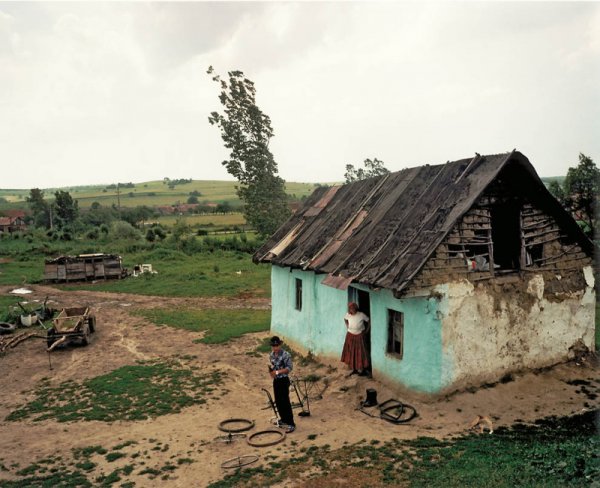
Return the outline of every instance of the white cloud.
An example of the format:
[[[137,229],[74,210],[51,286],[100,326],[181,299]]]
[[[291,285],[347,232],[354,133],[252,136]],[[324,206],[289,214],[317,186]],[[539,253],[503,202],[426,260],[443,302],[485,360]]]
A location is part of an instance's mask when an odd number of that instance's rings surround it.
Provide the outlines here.
[[[218,108],[218,88],[204,72],[209,64],[225,75],[227,70],[241,69],[256,83],[258,103],[272,119],[276,135],[272,146],[282,174],[288,180],[332,181],[342,179],[345,164],[376,156],[393,169],[469,156],[475,152],[490,153],[520,148],[543,175],[564,174],[581,150],[600,163],[598,69],[600,42],[600,8],[595,4],[537,3],[249,3],[0,3],[0,138],[4,162],[27,171],[4,172],[1,187],[55,186],[98,181],[137,181],[162,177],[229,178],[220,163],[227,155],[216,129],[206,122],[209,112]]]

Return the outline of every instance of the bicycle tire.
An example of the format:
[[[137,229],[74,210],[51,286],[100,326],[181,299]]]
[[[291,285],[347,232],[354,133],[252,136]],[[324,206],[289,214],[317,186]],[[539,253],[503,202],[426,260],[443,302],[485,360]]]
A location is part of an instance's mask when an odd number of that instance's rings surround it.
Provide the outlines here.
[[[247,442],[250,446],[257,447],[267,447],[275,445],[283,441],[286,437],[286,433],[280,430],[269,429],[267,430],[260,431],[251,435],[247,438]],[[253,440],[255,437],[266,434],[272,434],[270,433],[278,434],[279,438],[274,441],[261,442],[257,442]]]
[[[220,464],[223,469],[238,469],[244,466],[251,464],[255,462],[259,459],[259,455],[246,455],[242,456],[238,456],[227,460]]]
[[[402,404],[400,405],[394,405],[381,410],[380,415],[381,418],[391,423],[398,424],[405,423],[411,420],[417,416],[416,409],[410,405],[406,404]],[[399,415],[395,416],[387,412],[400,408],[401,410]],[[408,414],[404,414],[408,411]]]
[[[219,423],[218,427],[221,431],[229,433],[236,433],[243,432],[247,431],[251,429],[255,426],[255,422],[252,420],[241,418],[230,418]],[[245,423],[248,425],[238,428],[228,428],[225,426],[229,423]]]

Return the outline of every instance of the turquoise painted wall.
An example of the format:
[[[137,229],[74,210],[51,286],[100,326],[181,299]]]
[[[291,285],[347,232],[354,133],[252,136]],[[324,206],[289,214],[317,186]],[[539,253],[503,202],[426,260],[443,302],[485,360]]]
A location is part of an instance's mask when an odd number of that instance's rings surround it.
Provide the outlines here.
[[[352,285],[369,293],[371,313],[371,357],[374,376],[384,376],[389,380],[422,392],[434,393],[442,390],[442,334],[438,300],[434,298],[418,297],[396,299],[389,290],[374,291],[360,285]],[[346,312],[348,299],[348,290],[340,290],[320,284],[326,275],[317,275],[311,272],[272,266],[272,315],[271,328],[273,333],[280,335],[289,342],[297,344],[317,355],[340,358],[346,332],[343,317]],[[404,353],[402,359],[386,353],[388,313],[389,309],[404,313]],[[295,310],[295,278],[302,279],[302,311]]]

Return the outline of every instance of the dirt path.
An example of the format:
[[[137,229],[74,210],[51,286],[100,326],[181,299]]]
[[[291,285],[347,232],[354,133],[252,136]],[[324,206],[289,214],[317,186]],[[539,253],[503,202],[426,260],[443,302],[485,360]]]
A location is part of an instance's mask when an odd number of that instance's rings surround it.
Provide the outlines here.
[[[220,465],[224,460],[240,455],[255,453],[263,463],[268,455],[280,460],[296,454],[303,446],[328,444],[334,449],[364,439],[414,438],[418,436],[448,437],[462,433],[476,414],[492,416],[496,425],[508,425],[518,420],[529,421],[549,415],[565,415],[598,405],[597,388],[598,368],[587,364],[568,363],[542,372],[524,374],[507,383],[428,401],[405,392],[393,391],[373,380],[348,376],[342,364],[296,366],[296,375],[317,374],[327,379],[328,385],[320,399],[311,402],[311,416],[297,419],[298,429],[282,443],[268,448],[252,448],[242,441],[231,444],[212,442],[220,433],[216,425],[222,420],[233,417],[251,418],[256,422],[256,430],[269,428],[272,415],[261,388],[270,388],[270,380],[266,372],[266,355],[250,354],[267,334],[249,334],[226,345],[193,344],[199,333],[154,326],[129,312],[135,309],[159,307],[193,308],[270,308],[268,299],[170,298],[87,291],[67,292],[44,286],[34,286],[28,298],[42,300],[47,296],[59,306],[89,305],[93,308],[98,320],[96,337],[90,346],[66,348],[53,353],[51,371],[43,341],[31,339],[0,358],[2,373],[0,377],[0,462],[7,467],[17,463],[22,468],[37,460],[53,455],[71,458],[73,448],[97,445],[108,448],[125,441],[137,442],[121,450],[128,456],[110,463],[101,456],[93,458],[99,464],[92,473],[109,472],[135,460],[136,469],[124,479],[135,481],[137,487],[162,485],[176,487],[203,486],[225,475]],[[8,414],[34,397],[32,392],[43,378],[49,378],[51,386],[57,386],[68,380],[92,378],[136,361],[170,357],[174,355],[193,355],[192,364],[199,372],[214,366],[227,373],[222,388],[228,391],[221,399],[186,408],[182,412],[136,422],[92,422],[59,423],[52,420],[11,422],[5,420]],[[376,388],[380,402],[394,397],[414,406],[420,415],[408,424],[397,426],[365,415],[356,409],[367,388]],[[170,462],[178,467],[155,480],[151,474],[139,474],[143,467],[158,470]],[[593,381],[587,395],[578,385],[566,383],[575,379]],[[14,479],[14,471],[0,471],[0,479]],[[0,286],[0,293],[6,293],[12,288]]]

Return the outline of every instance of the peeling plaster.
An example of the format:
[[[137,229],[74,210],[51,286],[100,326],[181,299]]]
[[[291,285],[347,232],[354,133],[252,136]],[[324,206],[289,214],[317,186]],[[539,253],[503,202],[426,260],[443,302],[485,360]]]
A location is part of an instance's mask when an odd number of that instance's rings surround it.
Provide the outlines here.
[[[589,274],[584,271],[588,287],[584,290],[564,295],[560,301],[555,299],[551,301],[544,299],[544,279],[541,274],[532,276],[523,288],[529,297],[522,295],[518,289],[499,298],[493,284],[473,286],[464,281],[445,285],[447,292],[440,309],[445,311],[442,321],[443,355],[443,366],[442,379],[444,388],[457,388],[471,384],[497,380],[509,371],[547,366],[567,360],[569,348],[581,339],[591,351],[594,347],[595,294]]]
[[[585,266],[587,267],[583,268],[583,272],[586,283],[588,287],[593,288],[595,284],[595,281],[593,269],[591,266]]]

